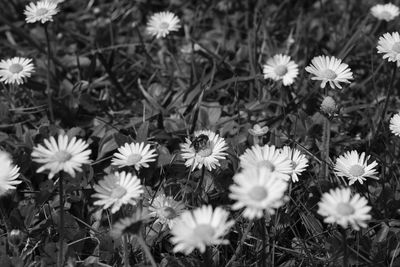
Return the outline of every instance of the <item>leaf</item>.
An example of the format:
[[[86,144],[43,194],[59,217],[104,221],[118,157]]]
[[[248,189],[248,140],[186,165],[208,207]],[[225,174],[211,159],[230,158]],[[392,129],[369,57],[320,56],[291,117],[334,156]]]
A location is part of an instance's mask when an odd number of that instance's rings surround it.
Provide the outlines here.
[[[198,260],[191,258],[187,257],[185,258],[181,257],[181,258],[170,256],[164,257],[160,264],[160,267],[194,267],[201,266],[201,262]]]
[[[122,146],[126,143],[130,143],[133,142],[133,139],[130,137],[120,133],[117,133],[113,134],[113,136],[118,146],[118,147]]]
[[[146,121],[142,123],[137,132],[136,141],[139,142],[145,142],[147,139],[149,127],[149,123],[150,122]]]
[[[98,155],[96,160],[102,159],[104,155],[118,148],[118,145],[113,135],[109,135],[104,138],[103,137],[99,143],[99,148]]]

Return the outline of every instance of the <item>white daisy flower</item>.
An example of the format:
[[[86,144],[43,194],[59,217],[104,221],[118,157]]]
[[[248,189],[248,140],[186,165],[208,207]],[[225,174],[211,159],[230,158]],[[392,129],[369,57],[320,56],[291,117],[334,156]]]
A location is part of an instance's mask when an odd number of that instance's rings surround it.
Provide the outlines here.
[[[123,171],[124,172],[116,172],[112,174],[105,176],[98,184],[94,185],[94,190],[97,192],[91,196],[94,198],[99,198],[99,200],[95,201],[94,204],[95,205],[103,206],[103,209],[107,209],[112,206],[111,213],[116,213],[120,209],[122,205],[127,204],[135,205],[137,202],[137,200],[144,191],[137,176]]]
[[[182,156],[186,161],[185,165],[193,170],[197,168],[201,169],[203,166],[210,171],[220,165],[219,160],[224,159],[227,154],[224,151],[228,149],[227,145],[224,138],[222,138],[217,134],[209,130],[194,131],[194,138],[192,142],[189,138],[186,138],[186,143],[181,144]]]
[[[248,129],[248,131],[252,136],[259,137],[264,135],[269,132],[269,127],[267,126],[262,127],[258,124],[255,124],[252,129]]]
[[[329,87],[333,88],[337,87],[341,89],[340,82],[349,83],[353,76],[351,71],[347,64],[341,62],[341,60],[334,57],[322,56],[312,58],[311,65],[306,67],[306,71],[317,76],[310,79],[315,80],[322,80],[321,88],[325,88],[327,82],[331,86]]]
[[[12,164],[12,160],[10,156],[7,152],[1,151],[0,152],[0,196],[6,195],[9,190],[16,189],[16,185],[20,184],[23,181],[17,179],[19,176],[19,169],[21,169],[17,166]]]
[[[112,229],[110,233],[111,236],[116,239],[121,237],[124,235],[128,236],[135,235],[140,235],[143,225],[148,221],[149,217],[146,209],[136,209],[132,216],[123,218],[118,221],[114,224]]]
[[[230,242],[221,238],[228,233],[229,229],[233,226],[234,222],[233,220],[228,221],[229,212],[217,206],[214,211],[211,206],[203,206],[192,211],[186,211],[179,217],[177,219],[171,231],[172,236],[171,241],[175,246],[173,250],[174,253],[181,252],[185,253],[187,255],[191,253],[197,247],[201,253],[205,253],[206,246],[211,245],[227,244]]]
[[[390,21],[396,18],[399,14],[399,8],[391,3],[387,3],[389,4],[378,4],[372,7],[371,10],[370,10],[373,16],[380,20]]]
[[[397,136],[400,136],[400,113],[394,115],[393,116],[390,120],[390,125],[389,127],[392,133]]]
[[[151,35],[156,37],[157,38],[165,38],[169,33],[173,31],[177,31],[180,27],[180,20],[174,13],[166,11],[168,12],[160,12],[153,15],[150,19],[147,24],[147,32]]]
[[[233,211],[245,207],[243,215],[247,219],[262,218],[264,210],[271,214],[274,214],[276,209],[283,205],[285,201],[284,193],[288,186],[287,182],[279,178],[267,168],[263,168],[259,169],[255,168],[247,168],[233,177],[234,183],[230,188],[231,194],[228,196],[232,199],[237,201],[232,206]]]
[[[58,4],[53,1],[49,0],[42,0],[35,3],[32,2],[26,6],[24,13],[26,17],[26,19],[25,19],[27,23],[34,23],[39,21],[43,24],[49,21],[53,21],[53,16],[57,14],[59,10],[58,11],[57,5]]]
[[[308,160],[305,155],[301,153],[298,149],[293,149],[288,146],[284,146],[281,151],[286,157],[286,158],[290,160],[292,165],[293,171],[291,175],[292,181],[295,182],[299,181],[298,177],[305,170],[308,165]]]
[[[121,168],[127,166],[134,166],[137,171],[142,167],[147,168],[149,167],[149,162],[153,162],[157,159],[154,158],[157,157],[156,150],[151,148],[150,144],[145,145],[142,141],[141,143],[130,143],[132,144],[125,143],[125,145],[118,148],[118,153],[113,154],[114,158],[112,160],[112,165],[115,165]]]
[[[298,66],[295,62],[290,60],[291,58],[286,55],[279,54],[267,60],[267,63],[263,67],[263,73],[265,79],[271,79],[276,81],[281,80],[285,86],[293,84],[294,80],[298,74]]]
[[[6,84],[23,84],[26,78],[30,77],[32,72],[34,71],[34,66],[32,63],[32,59],[25,58],[19,57],[15,57],[10,59],[5,60],[1,60],[0,65],[0,80]]]
[[[265,145],[261,147],[259,145],[255,145],[250,148],[246,149],[243,155],[240,156],[240,166],[245,169],[250,168],[262,168],[264,167],[268,169],[279,178],[281,178],[285,180],[289,180],[293,170],[291,164],[291,160],[286,157],[286,155],[282,154],[280,150],[275,148],[274,146]]]
[[[371,209],[371,207],[367,205],[367,199],[356,194],[351,198],[351,192],[350,188],[336,188],[335,190],[331,189],[328,193],[324,193],[321,200],[318,204],[319,206],[318,213],[325,217],[324,222],[333,224],[334,223],[340,224],[343,228],[347,228],[348,225],[351,225],[354,230],[359,230],[361,226],[363,228],[367,227],[366,221],[372,218],[369,212]]]
[[[183,202],[174,200],[173,196],[167,196],[164,194],[159,194],[154,198],[149,207],[149,216],[157,218],[155,223],[159,223],[163,225],[163,228],[169,227],[171,230],[175,222],[176,217],[178,217],[185,209],[185,205]]]
[[[36,172],[42,172],[46,170],[51,170],[48,176],[51,180],[57,172],[63,171],[75,177],[75,171],[82,171],[81,165],[90,163],[89,156],[92,152],[88,149],[88,144],[84,141],[75,137],[73,137],[70,141],[67,135],[59,135],[57,140],[52,136],[44,141],[45,147],[40,144],[33,149],[32,156],[33,161],[43,164]]]
[[[340,156],[336,161],[334,168],[336,175],[343,177],[347,177],[349,180],[349,185],[354,184],[357,180],[361,185],[367,178],[380,179],[376,176],[377,172],[375,168],[378,165],[376,161],[374,161],[370,164],[366,163],[371,156],[366,157],[363,151],[360,156],[357,151],[353,150],[354,151],[344,153],[344,155]]]
[[[386,33],[382,36],[379,39],[377,49],[379,54],[380,53],[384,53],[383,58],[384,59],[388,58],[386,59],[390,62],[397,62],[397,66],[400,67],[400,36],[399,32],[395,32],[391,33]]]

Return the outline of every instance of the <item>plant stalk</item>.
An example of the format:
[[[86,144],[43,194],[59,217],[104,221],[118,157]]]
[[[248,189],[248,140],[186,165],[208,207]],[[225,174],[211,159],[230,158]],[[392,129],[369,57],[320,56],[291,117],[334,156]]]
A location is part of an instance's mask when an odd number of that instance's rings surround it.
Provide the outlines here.
[[[150,261],[152,267],[157,267],[157,264],[152,254],[143,237],[141,233],[138,236],[138,241],[142,248],[146,256]]]
[[[59,217],[59,242],[58,261],[58,267],[63,267],[64,257],[64,210],[64,206],[63,179],[63,175],[64,174],[60,173],[59,178],[59,200],[60,204]]]
[[[48,24],[45,24],[44,28],[45,32],[47,48],[47,71],[46,88],[47,98],[49,110],[50,118],[50,122],[53,123],[54,121],[54,115],[52,99],[52,92],[50,82],[50,73],[51,55],[51,51],[50,40],[48,30]]]

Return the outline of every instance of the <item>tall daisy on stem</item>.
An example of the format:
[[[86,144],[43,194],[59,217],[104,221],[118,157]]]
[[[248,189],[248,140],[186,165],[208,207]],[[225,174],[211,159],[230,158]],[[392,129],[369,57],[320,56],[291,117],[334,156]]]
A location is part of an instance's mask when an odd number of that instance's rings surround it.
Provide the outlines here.
[[[343,247],[344,253],[343,262],[343,266],[348,266],[347,243],[346,228],[350,225],[354,230],[358,231],[361,227],[363,228],[367,227],[367,221],[372,218],[369,213],[372,208],[366,204],[368,203],[367,199],[359,195],[358,193],[351,197],[351,192],[350,188],[335,188],[337,189],[332,189],[328,192],[323,194],[321,201],[318,204],[319,208],[317,213],[324,217],[324,222],[332,224],[337,224],[342,227]]]
[[[44,25],[44,29],[46,38],[47,50],[47,71],[46,90],[48,98],[48,102],[50,118],[50,122],[54,122],[54,115],[52,101],[52,92],[50,84],[50,73],[51,55],[51,51],[50,40],[48,30],[48,23],[53,21],[53,16],[57,14],[59,10],[58,11],[57,5],[54,1],[48,0],[42,0],[35,3],[31,3],[26,6],[24,13],[26,16],[26,23],[34,23],[39,22]]]
[[[39,144],[39,145],[33,148],[32,157],[33,161],[43,165],[36,172],[42,172],[46,170],[50,171],[48,176],[51,180],[56,174],[60,174],[58,180],[59,186],[60,208],[59,235],[59,243],[58,266],[63,266],[64,258],[63,252],[64,242],[64,194],[63,181],[64,175],[69,174],[73,179],[75,176],[77,171],[81,171],[82,165],[90,163],[89,156],[91,152],[88,148],[88,144],[84,141],[75,137],[71,139],[65,135],[59,135],[57,140],[53,137],[44,140],[45,146]]]
[[[124,267],[130,267],[129,260],[129,253],[128,246],[130,238],[135,237],[138,242],[142,248],[145,254],[150,261],[152,267],[157,267],[157,264],[154,259],[148,246],[145,241],[143,237],[143,228],[144,224],[148,221],[149,215],[146,210],[141,207],[137,207],[132,215],[121,219],[114,224],[111,232],[111,236],[115,239],[122,238],[123,243],[124,255]]]

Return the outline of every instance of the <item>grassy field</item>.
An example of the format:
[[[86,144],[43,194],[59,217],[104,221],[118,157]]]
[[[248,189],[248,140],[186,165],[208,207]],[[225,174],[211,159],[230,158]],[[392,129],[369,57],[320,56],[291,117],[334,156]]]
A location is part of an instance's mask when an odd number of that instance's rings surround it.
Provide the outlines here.
[[[0,266],[257,266],[400,266],[400,186],[399,179],[400,97],[399,68],[400,64],[399,1],[393,0],[392,5],[375,6],[383,2],[368,0],[303,0],[240,0],[136,0],[44,0],[40,1],[10,0],[0,2]]]

